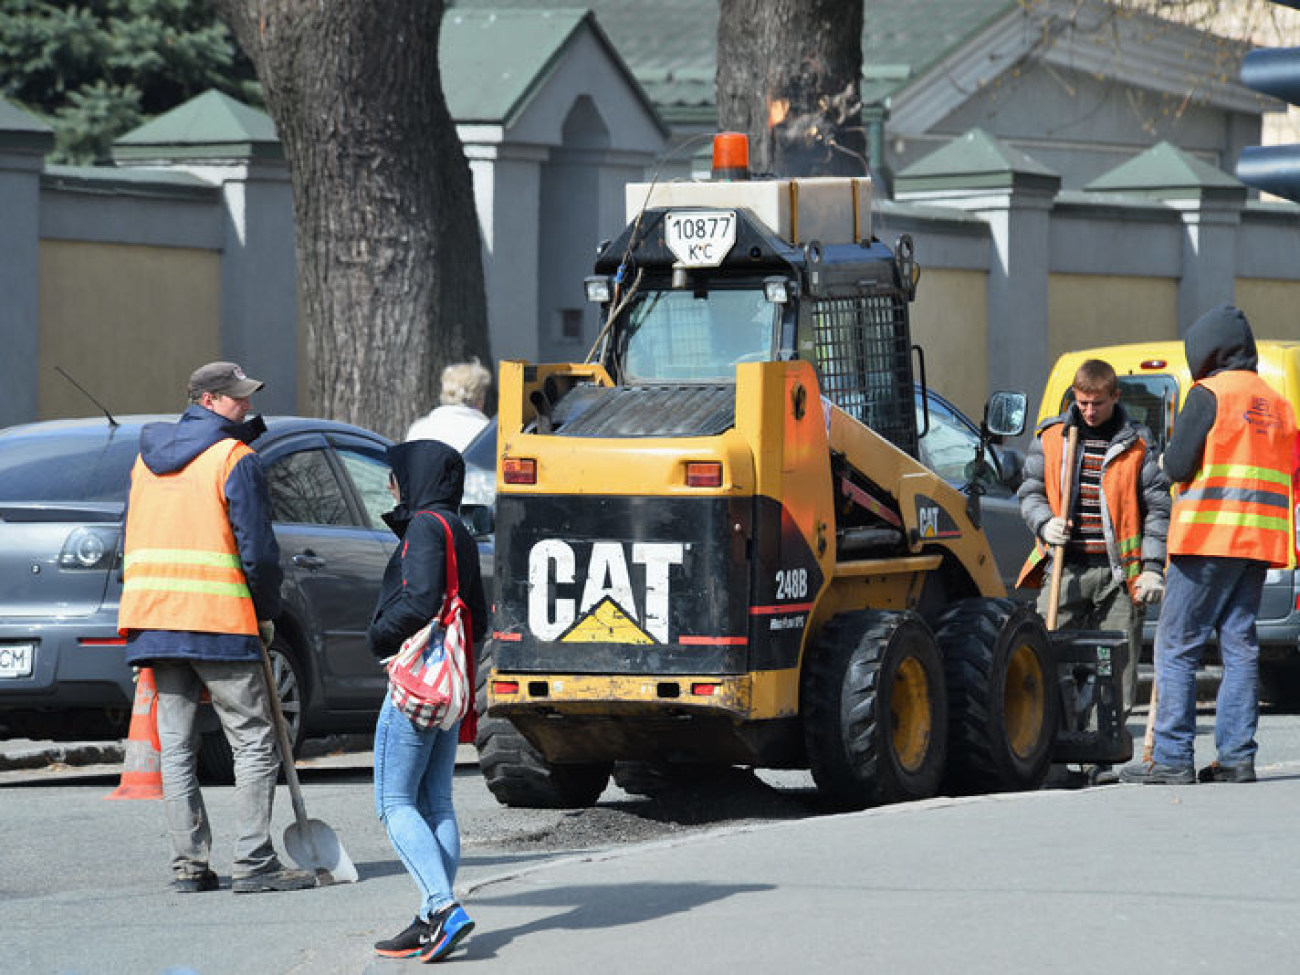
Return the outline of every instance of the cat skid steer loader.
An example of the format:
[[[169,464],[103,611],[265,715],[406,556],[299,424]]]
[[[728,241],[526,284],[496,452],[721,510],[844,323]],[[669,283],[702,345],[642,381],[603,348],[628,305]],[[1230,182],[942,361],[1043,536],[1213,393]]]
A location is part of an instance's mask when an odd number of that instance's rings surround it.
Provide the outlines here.
[[[546,365],[504,362],[500,369],[496,536],[496,613],[479,666],[479,764],[498,801],[517,806],[583,806],[596,802],[617,763],[626,789],[644,781],[713,776],[726,766],[810,768],[820,794],[842,809],[961,792],[1037,789],[1054,759],[1102,761],[1119,747],[1112,706],[1110,727],[1082,733],[1059,717],[1064,683],[1074,708],[1114,697],[1106,657],[1120,641],[1053,642],[1033,608],[1007,598],[981,527],[978,484],[984,457],[972,458],[972,486],[959,492],[919,462],[915,367],[924,387],[924,360],[909,339],[908,309],[920,274],[907,236],[891,250],[871,236],[868,178],[747,179],[746,163],[722,158],[744,137],[725,133],[715,142],[715,168],[737,179],[628,186],[629,226],[600,252],[586,293],[604,309],[605,326],[585,363]],[[1024,396],[999,392],[991,398],[984,426],[993,435],[1016,435],[1024,428]]]

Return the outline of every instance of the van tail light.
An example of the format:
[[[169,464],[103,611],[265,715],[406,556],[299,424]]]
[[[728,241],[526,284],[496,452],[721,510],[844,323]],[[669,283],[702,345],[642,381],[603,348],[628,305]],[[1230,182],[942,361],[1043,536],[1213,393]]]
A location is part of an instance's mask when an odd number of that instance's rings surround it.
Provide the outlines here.
[[[531,458],[523,458],[503,457],[501,461],[503,478],[506,484],[516,484],[529,485],[536,484],[536,460]]]
[[[722,466],[720,462],[711,461],[709,462],[687,462],[685,475],[687,486],[692,487],[715,488],[722,486]]]

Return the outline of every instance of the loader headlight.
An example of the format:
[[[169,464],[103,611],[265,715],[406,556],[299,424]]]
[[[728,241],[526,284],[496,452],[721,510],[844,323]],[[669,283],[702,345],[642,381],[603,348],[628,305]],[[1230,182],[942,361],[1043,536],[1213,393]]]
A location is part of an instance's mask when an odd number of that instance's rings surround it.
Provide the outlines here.
[[[764,279],[764,295],[767,301],[774,304],[784,304],[788,302],[789,298],[788,284],[785,278],[775,277]]]
[[[585,291],[587,300],[592,303],[602,304],[609,303],[611,294],[610,282],[607,276],[594,275],[586,277],[584,281]]]

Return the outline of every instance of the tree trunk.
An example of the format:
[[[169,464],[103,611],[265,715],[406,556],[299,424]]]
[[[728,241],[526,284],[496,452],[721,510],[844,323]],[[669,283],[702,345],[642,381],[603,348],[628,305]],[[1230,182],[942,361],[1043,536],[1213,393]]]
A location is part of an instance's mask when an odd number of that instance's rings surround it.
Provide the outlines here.
[[[294,196],[300,311],[306,330],[309,409],[316,415],[356,423],[399,438],[411,420],[436,403],[441,366],[475,355],[490,364],[482,258],[470,172],[443,94],[437,56],[444,2],[395,0],[211,0],[255,66],[288,163]]]
[[[865,136],[861,120],[860,83],[862,64],[863,0],[721,0],[717,52],[717,98],[720,127],[746,133],[750,140],[751,170],[785,175],[866,175]]]

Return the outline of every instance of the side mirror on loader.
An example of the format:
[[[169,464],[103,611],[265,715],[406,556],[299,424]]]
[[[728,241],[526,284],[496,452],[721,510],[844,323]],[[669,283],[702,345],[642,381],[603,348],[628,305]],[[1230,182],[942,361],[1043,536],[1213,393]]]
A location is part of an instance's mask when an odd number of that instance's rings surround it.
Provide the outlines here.
[[[1017,391],[998,391],[993,393],[986,405],[984,424],[987,434],[1000,437],[1012,437],[1020,435],[1025,429],[1027,409],[1027,395]]]

